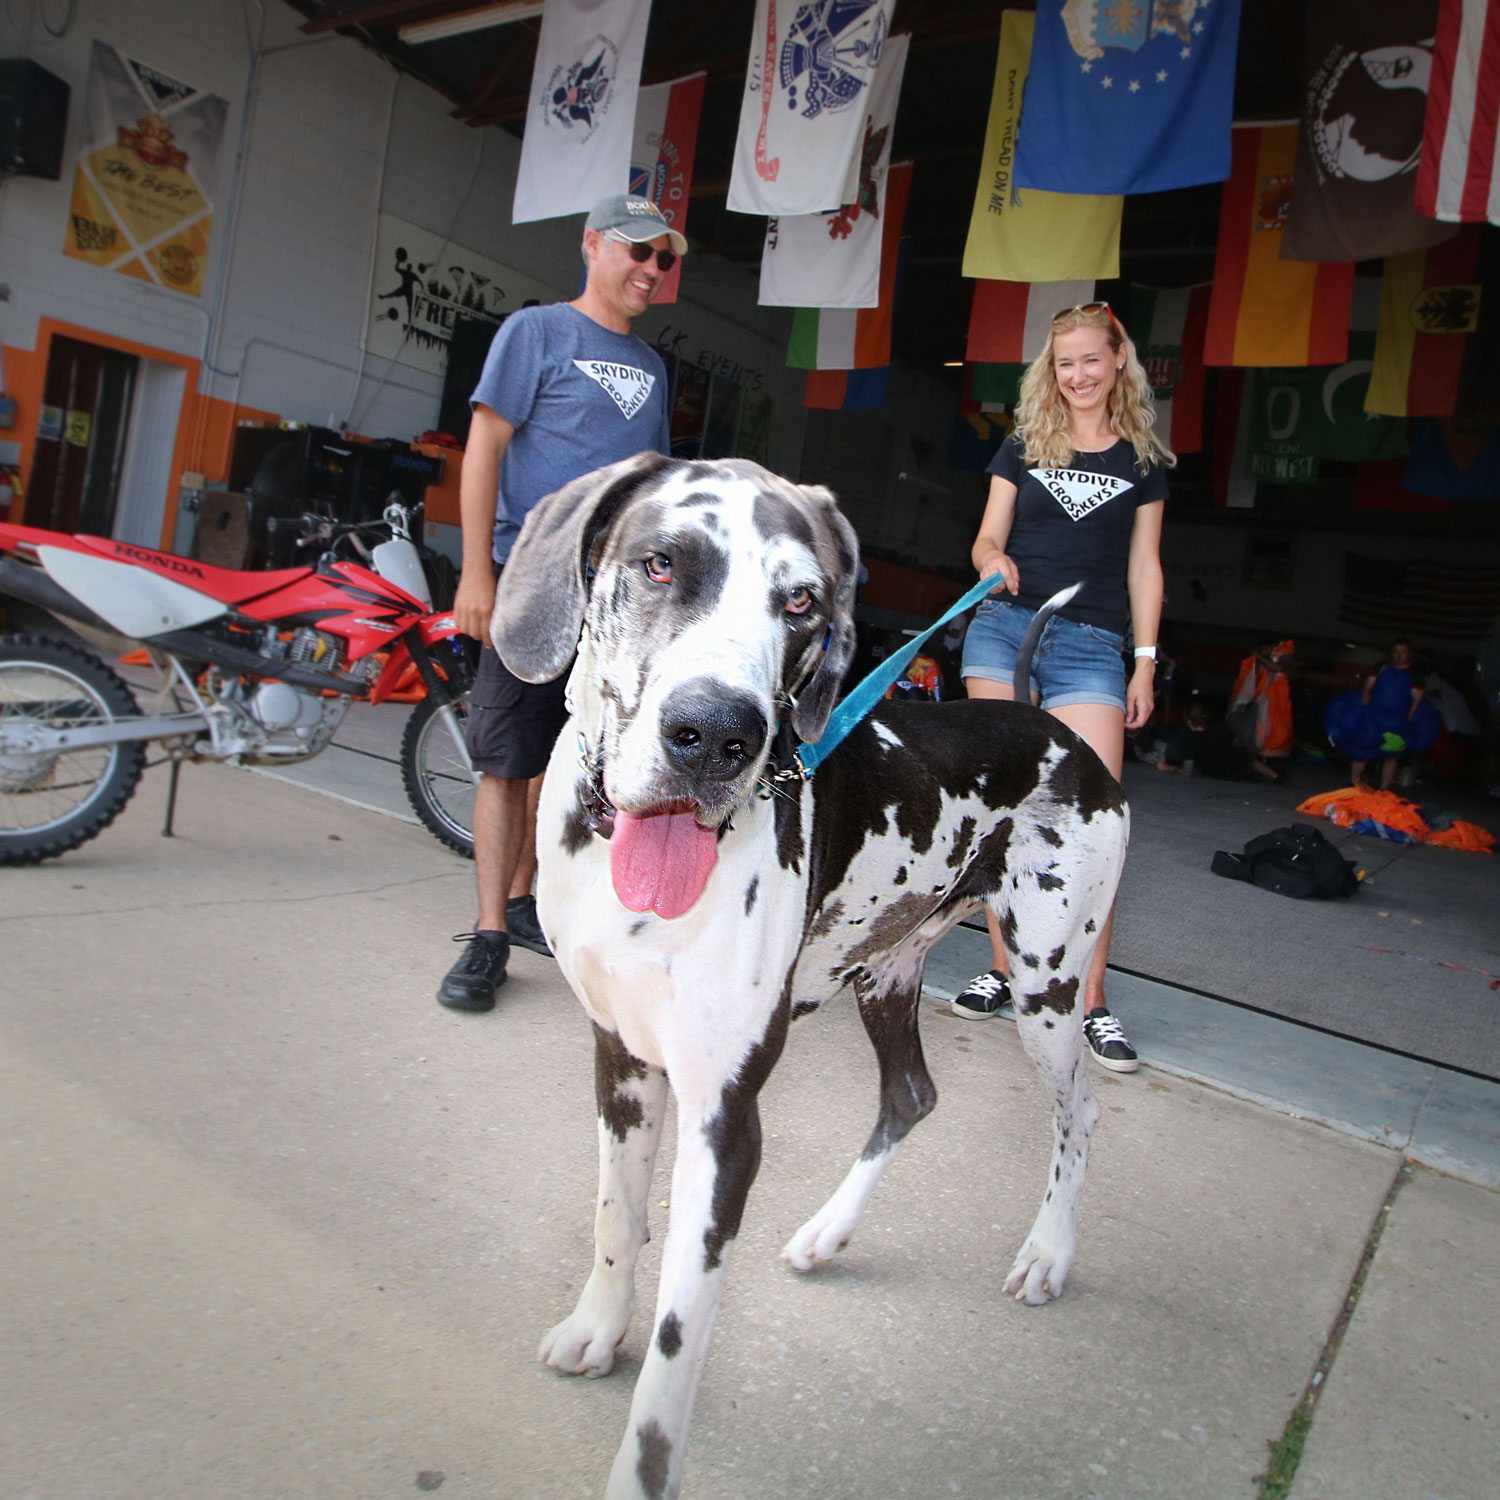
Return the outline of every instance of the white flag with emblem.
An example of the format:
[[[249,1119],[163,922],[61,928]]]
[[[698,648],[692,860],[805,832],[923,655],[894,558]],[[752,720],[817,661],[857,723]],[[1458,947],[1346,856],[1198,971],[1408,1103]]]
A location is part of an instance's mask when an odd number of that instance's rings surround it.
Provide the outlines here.
[[[846,200],[845,188],[862,144],[867,111],[866,98],[886,41],[894,0],[758,0],[727,203],[731,211],[761,215],[814,214],[838,210]]]
[[[869,98],[854,187],[838,211],[830,214],[782,216],[769,220],[761,266],[760,305],[830,308],[873,308],[879,304],[883,215],[894,123],[910,38],[904,33],[887,39]]]
[[[635,111],[651,0],[548,0],[541,23],[511,220],[516,224],[589,211],[596,203],[619,192],[629,173]]]
[[[574,359],[575,367],[595,381],[611,396],[627,419],[632,418],[648,399],[656,377],[640,368],[605,361]]]
[[[1038,469],[1032,471],[1033,475],[1052,495],[1074,521],[1080,520],[1105,503],[1134,486],[1130,480],[1083,470]]]

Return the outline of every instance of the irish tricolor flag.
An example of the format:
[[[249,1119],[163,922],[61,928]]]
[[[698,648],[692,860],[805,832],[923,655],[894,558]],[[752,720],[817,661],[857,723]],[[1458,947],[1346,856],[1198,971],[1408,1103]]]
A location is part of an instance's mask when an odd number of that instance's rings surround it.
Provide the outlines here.
[[[891,318],[894,300],[901,227],[911,180],[911,162],[891,164],[888,172],[881,249],[879,306],[868,309],[797,309],[786,362],[790,367],[817,370],[873,369],[890,364]]]
[[[1153,391],[1156,435],[1176,454],[1202,451],[1202,422],[1206,376],[1203,354],[1211,287],[1205,284],[1186,288],[1168,289],[1133,286],[1130,295],[1130,331]]]

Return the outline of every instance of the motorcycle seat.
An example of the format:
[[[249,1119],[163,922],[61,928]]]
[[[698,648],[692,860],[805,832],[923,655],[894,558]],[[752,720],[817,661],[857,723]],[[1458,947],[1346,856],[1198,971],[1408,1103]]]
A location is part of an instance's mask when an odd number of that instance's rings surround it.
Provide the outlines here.
[[[266,571],[237,570],[218,567],[204,562],[105,538],[79,535],[72,539],[89,550],[111,559],[159,570],[166,576],[230,605],[238,605],[293,584],[311,575],[314,569],[306,567]]]

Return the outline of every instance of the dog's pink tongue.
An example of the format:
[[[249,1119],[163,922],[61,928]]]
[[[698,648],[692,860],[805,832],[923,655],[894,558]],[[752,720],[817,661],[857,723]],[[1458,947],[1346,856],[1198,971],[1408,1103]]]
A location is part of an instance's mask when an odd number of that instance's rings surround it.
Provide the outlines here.
[[[638,912],[653,911],[665,919],[677,918],[686,913],[699,898],[717,858],[717,833],[699,827],[692,812],[661,813],[641,816],[617,810],[610,842],[611,875],[616,895],[627,909]]]

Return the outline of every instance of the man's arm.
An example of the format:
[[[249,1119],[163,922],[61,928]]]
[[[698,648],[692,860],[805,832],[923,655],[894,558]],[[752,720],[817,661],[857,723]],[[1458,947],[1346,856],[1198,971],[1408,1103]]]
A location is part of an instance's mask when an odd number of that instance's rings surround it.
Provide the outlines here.
[[[461,471],[460,506],[462,533],[462,567],[454,607],[455,621],[460,632],[482,642],[487,642],[495,595],[493,568],[493,532],[498,503],[500,463],[515,428],[486,404],[475,404]]]

